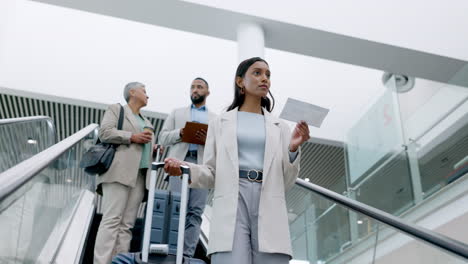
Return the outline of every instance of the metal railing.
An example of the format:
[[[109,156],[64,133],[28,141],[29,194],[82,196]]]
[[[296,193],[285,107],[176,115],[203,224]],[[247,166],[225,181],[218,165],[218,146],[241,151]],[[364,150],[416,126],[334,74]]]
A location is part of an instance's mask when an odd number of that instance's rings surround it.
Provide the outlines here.
[[[446,251],[447,252],[468,260],[468,245],[421,227],[408,223],[397,217],[378,209],[372,207],[324,188],[301,179],[297,179],[296,184],[319,195],[335,202],[345,207],[374,219],[394,228],[397,230],[407,234],[416,239]]]
[[[53,121],[50,117],[46,116],[32,116],[30,117],[11,118],[4,119],[0,119],[0,125],[4,125],[14,123],[29,122],[39,120],[47,120],[52,128],[54,127]]]
[[[55,126],[51,117],[45,116],[32,116],[30,117],[12,118],[4,119],[0,119],[0,125],[4,125],[15,124],[32,122],[39,121],[45,121],[47,124],[51,133],[53,133],[53,137],[55,140],[56,136]]]

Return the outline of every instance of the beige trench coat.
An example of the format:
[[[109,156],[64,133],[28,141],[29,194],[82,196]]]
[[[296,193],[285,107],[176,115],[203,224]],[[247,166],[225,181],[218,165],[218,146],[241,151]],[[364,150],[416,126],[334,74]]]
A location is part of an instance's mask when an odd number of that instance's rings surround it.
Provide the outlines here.
[[[141,133],[141,127],[138,121],[132,112],[128,105],[123,106],[124,110],[124,117],[122,130],[116,130],[120,112],[120,104],[112,104],[106,111],[101,122],[101,126],[99,130],[99,137],[102,142],[120,144],[116,151],[113,161],[108,171],[97,177],[96,183],[97,185],[97,192],[100,193],[101,183],[117,182],[130,187],[135,187],[140,163],[142,157],[143,145],[130,142],[131,134]],[[148,188],[151,169],[148,169],[146,177],[146,187]],[[153,146],[155,140],[155,136],[153,135],[151,146],[150,156],[148,158],[151,162]],[[149,120],[145,119],[146,126],[153,127]]]
[[[237,138],[237,117],[238,109],[223,114],[214,120],[210,122],[205,150],[203,165],[190,164],[191,174],[191,187],[198,188],[214,188],[213,211],[210,229],[208,254],[226,251],[232,251],[238,202],[239,184],[239,168]],[[300,152],[292,164],[290,163],[288,149],[291,135],[289,127],[283,122],[269,113],[264,108],[266,134],[263,181],[259,207],[258,228],[259,251],[270,253],[280,253],[292,255],[287,211],[285,201],[285,191],[294,185],[299,172]]]

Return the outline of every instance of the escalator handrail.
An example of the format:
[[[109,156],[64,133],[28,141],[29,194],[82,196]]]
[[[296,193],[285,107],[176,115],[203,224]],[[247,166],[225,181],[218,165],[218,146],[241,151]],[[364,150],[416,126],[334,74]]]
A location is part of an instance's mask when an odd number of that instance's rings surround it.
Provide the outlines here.
[[[4,119],[0,119],[0,125],[6,125],[16,123],[22,123],[36,121],[44,120],[49,123],[49,126],[53,128],[54,128],[54,124],[52,118],[47,116],[30,116],[30,117],[10,118]]]
[[[348,208],[368,216],[394,228],[424,242],[468,260],[468,245],[435,232],[418,226],[416,225],[407,223],[403,220],[395,216],[378,209],[372,207],[324,188],[301,179],[297,179],[296,184],[300,186],[324,197]]]
[[[53,138],[55,144],[56,135],[55,126],[53,121],[51,117],[45,116],[31,116],[29,117],[12,118],[4,119],[0,119],[0,125],[8,125],[15,124],[32,122],[41,121],[46,121],[47,125],[53,136]]]
[[[95,130],[98,126],[97,124],[90,124],[84,128],[69,137],[50,147],[28,159],[5,171],[0,174],[0,202],[2,201],[16,190],[22,186],[45,168],[47,167],[64,153],[71,148],[89,134]]]
[[[28,117],[10,118],[0,119],[0,125],[15,123],[27,122],[39,120],[46,120],[51,122],[51,123],[53,127],[53,122],[51,118],[52,117],[44,116],[32,116]]]

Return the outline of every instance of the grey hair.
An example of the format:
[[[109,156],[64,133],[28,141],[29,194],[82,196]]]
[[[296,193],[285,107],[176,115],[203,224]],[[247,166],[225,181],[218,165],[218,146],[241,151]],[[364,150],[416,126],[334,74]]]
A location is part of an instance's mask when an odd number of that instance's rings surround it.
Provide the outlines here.
[[[130,90],[138,88],[144,88],[145,86],[144,84],[137,82],[130,82],[125,86],[123,94],[126,101],[129,102],[130,96]]]

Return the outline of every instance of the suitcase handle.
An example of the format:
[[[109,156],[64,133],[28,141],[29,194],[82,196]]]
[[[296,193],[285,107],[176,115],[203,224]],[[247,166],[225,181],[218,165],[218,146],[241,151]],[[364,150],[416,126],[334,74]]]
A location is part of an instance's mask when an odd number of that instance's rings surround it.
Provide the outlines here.
[[[157,170],[164,167],[165,163],[163,162],[153,162],[152,165],[152,170]],[[181,165],[180,167],[182,171],[182,174],[188,174],[189,172],[190,167],[189,169],[189,167],[185,165]]]
[[[153,162],[152,165],[152,170],[157,170],[164,167],[165,163],[163,162]]]
[[[178,236],[176,263],[178,264],[182,264],[183,258],[183,241],[184,237],[185,225],[185,217],[187,204],[188,188],[188,181],[190,173],[190,167],[185,165],[180,166],[182,173],[182,179],[181,198],[179,210],[179,214],[181,215],[179,219]],[[151,167],[153,171],[151,174],[149,190],[149,195],[147,203],[147,213],[153,211],[154,201],[154,196],[156,181],[157,170],[164,167],[165,163],[163,162],[153,162]],[[147,264],[148,261],[149,250],[150,244],[150,233],[152,217],[145,217],[145,227],[143,243],[142,247],[142,261]]]

